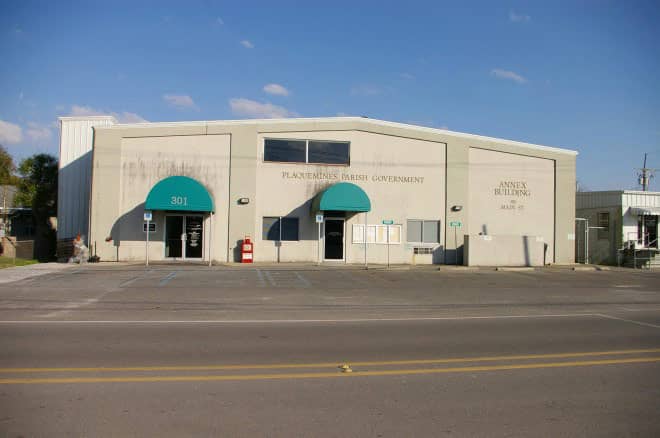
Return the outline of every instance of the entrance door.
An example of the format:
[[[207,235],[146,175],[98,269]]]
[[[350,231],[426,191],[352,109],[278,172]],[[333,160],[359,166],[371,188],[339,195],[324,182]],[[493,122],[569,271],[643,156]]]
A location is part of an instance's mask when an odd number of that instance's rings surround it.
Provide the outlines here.
[[[165,223],[165,258],[196,259],[201,259],[203,255],[203,215],[167,215]]]
[[[202,258],[203,250],[202,251],[203,245],[203,216],[186,216],[185,219],[186,240],[185,249],[185,258]]]
[[[183,256],[182,234],[183,230],[184,216],[166,216],[165,225],[165,258],[182,258]]]
[[[326,219],[324,229],[324,258],[327,260],[344,260],[344,219]]]
[[[645,245],[646,246],[654,248],[658,248],[658,216],[645,216],[645,222],[647,238]]]

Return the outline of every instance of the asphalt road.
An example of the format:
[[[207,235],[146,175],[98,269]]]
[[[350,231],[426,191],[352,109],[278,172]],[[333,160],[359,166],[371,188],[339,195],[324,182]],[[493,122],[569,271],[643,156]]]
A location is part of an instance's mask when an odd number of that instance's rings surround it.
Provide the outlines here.
[[[0,436],[430,436],[660,436],[660,274],[645,272],[582,272],[403,271],[317,270],[305,267],[240,269],[160,266],[150,269],[88,266],[0,286]],[[353,372],[341,372],[343,363]]]

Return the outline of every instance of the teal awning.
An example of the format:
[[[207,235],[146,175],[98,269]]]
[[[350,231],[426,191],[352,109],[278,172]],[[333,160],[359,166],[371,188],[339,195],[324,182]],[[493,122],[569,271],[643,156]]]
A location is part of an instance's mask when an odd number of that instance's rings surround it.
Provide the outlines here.
[[[342,182],[334,184],[317,194],[312,201],[312,213],[323,211],[340,211],[367,212],[371,210],[371,205],[370,200],[366,193],[359,187],[355,184]]]
[[[205,187],[197,181],[191,178],[183,176],[172,176],[159,181],[150,191],[146,199],[145,206],[145,210],[189,211],[214,212],[214,208],[212,199]]]

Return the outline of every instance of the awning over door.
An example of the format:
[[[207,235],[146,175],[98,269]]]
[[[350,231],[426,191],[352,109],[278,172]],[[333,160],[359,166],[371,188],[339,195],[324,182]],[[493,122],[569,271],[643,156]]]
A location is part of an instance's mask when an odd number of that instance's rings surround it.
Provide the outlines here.
[[[660,207],[630,207],[629,211],[634,215],[643,216],[656,215],[660,215]]]
[[[194,179],[184,176],[172,176],[159,181],[150,191],[146,199],[145,206],[145,210],[185,211],[214,212],[213,200],[204,186]]]
[[[371,210],[371,205],[369,197],[361,188],[354,184],[350,183],[337,183],[316,194],[312,202],[312,213],[324,211],[340,211],[367,212]]]

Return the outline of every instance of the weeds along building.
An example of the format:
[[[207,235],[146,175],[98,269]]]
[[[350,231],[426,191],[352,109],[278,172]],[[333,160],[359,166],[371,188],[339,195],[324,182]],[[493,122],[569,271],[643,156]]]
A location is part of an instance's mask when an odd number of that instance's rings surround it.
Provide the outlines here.
[[[180,260],[226,262],[239,261],[241,243],[248,235],[254,243],[254,262],[387,263],[414,264],[527,265],[574,262],[575,177],[576,152],[568,150],[378,120],[352,117],[128,124],[119,124],[111,117],[80,118],[61,118],[59,229],[58,238],[63,242],[79,233],[86,236],[91,248],[104,261],[137,261],[146,259],[147,246],[150,260]],[[145,212],[151,212],[148,247]]]

